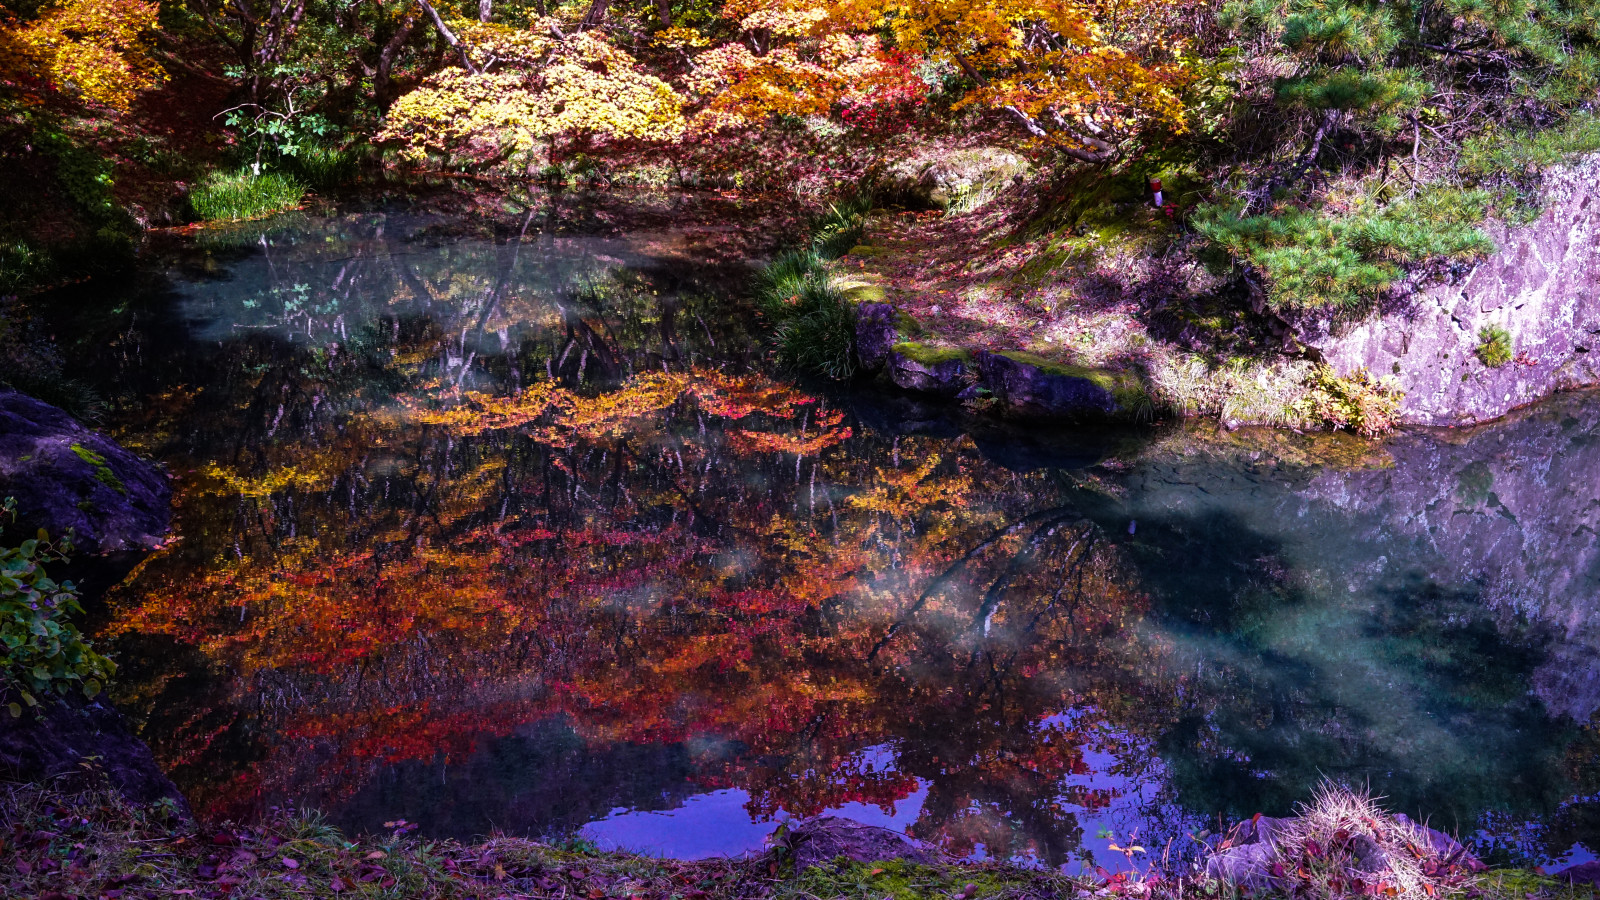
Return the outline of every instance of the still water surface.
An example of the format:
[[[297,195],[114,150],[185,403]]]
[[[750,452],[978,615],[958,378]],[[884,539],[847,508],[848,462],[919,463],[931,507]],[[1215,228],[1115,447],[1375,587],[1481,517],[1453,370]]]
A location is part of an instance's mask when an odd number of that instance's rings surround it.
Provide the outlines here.
[[[296,222],[171,249],[166,272],[95,315],[116,349],[89,370],[115,402],[118,437],[164,462],[177,478],[176,540],[112,593],[107,633],[122,659],[121,700],[201,815],[245,818],[273,805],[314,804],[353,829],[406,818],[430,835],[531,834],[693,857],[752,850],[780,820],[831,811],[909,831],[961,854],[1118,864],[1105,832],[1175,849],[1220,819],[1289,811],[1324,775],[1370,785],[1394,807],[1476,836],[1485,853],[1549,862],[1600,848],[1600,524],[1600,397],[1575,394],[1477,431],[1404,434],[1379,447],[1344,439],[1178,429],[1136,435],[1077,429],[965,428],[909,399],[792,385],[763,369],[758,331],[734,299],[742,273],[697,259],[694,241],[674,231],[607,237],[488,232],[426,217],[369,214]]]

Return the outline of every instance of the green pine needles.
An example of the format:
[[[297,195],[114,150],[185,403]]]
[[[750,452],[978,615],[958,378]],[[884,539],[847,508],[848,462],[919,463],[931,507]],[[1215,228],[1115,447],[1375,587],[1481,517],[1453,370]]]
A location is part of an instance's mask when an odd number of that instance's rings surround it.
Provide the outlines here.
[[[1217,76],[1235,93],[1234,115],[1221,149],[1232,154],[1233,196],[1199,208],[1192,221],[1202,237],[1257,272],[1270,306],[1278,310],[1314,308],[1358,309],[1394,284],[1408,265],[1491,252],[1494,246],[1477,228],[1491,212],[1524,222],[1537,184],[1526,181],[1530,165],[1556,164],[1568,154],[1600,147],[1600,131],[1591,126],[1600,75],[1600,21],[1590,0],[1239,0],[1224,7],[1225,43],[1239,48],[1243,58]],[[1249,106],[1244,99],[1266,95],[1276,102]]]
[[[1192,223],[1200,234],[1256,268],[1268,282],[1268,304],[1275,309],[1358,307],[1373,300],[1403,275],[1403,266],[1438,258],[1466,258],[1493,251],[1495,245],[1477,227],[1486,214],[1489,196],[1486,192],[1445,189],[1414,199],[1403,200],[1344,215],[1287,206],[1260,215],[1243,216],[1239,206],[1210,205],[1197,210]]]
[[[1479,330],[1479,343],[1475,350],[1475,354],[1484,365],[1490,368],[1499,368],[1511,362],[1513,358],[1512,338],[1507,329],[1494,325],[1487,325]]]

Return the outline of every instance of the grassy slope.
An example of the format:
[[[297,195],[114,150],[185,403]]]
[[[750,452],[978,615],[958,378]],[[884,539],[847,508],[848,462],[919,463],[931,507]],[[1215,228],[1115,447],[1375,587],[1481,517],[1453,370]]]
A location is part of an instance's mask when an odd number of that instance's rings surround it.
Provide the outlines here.
[[[1195,308],[1174,299],[1199,295],[1215,285],[1191,263],[1174,220],[1123,183],[1068,188],[1056,196],[1042,196],[1034,185],[997,189],[984,204],[950,213],[883,210],[872,215],[863,244],[834,265],[835,279],[850,293],[893,304],[903,313],[902,335],[932,353],[947,349],[1003,351],[1073,370],[1096,369],[1112,376],[1144,379],[1157,408],[1171,416],[1218,416],[1226,420],[1298,427],[1314,425],[1294,407],[1309,394],[1310,364],[1277,356],[1246,312],[1217,304],[1217,309]],[[1181,331],[1202,347],[1198,353],[1172,338]]]

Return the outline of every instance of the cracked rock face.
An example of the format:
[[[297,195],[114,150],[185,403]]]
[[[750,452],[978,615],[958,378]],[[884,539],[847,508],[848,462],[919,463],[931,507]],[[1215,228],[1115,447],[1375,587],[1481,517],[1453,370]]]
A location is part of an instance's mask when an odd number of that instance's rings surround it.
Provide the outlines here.
[[[1600,153],[1574,165],[1552,171],[1545,177],[1543,214],[1531,225],[1515,228],[1492,222],[1486,229],[1499,251],[1478,263],[1458,282],[1429,286],[1409,299],[1408,309],[1365,322],[1344,332],[1309,340],[1341,374],[1363,366],[1376,375],[1396,375],[1406,395],[1400,413],[1408,424],[1457,425],[1487,421],[1561,390],[1600,384]],[[1491,325],[1509,332],[1514,361],[1492,369],[1477,357],[1481,330]]]

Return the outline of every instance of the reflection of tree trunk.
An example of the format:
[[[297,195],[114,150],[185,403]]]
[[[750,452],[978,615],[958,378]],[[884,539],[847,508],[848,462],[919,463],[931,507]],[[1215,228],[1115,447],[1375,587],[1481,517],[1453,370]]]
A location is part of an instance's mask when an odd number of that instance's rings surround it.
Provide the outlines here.
[[[662,356],[663,360],[677,361],[680,357],[676,344],[677,339],[676,326],[676,317],[678,306],[676,298],[669,297],[662,300],[659,307],[660,325],[660,331],[662,342]]]

